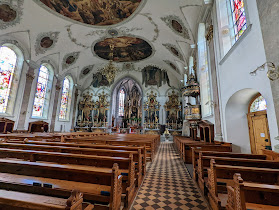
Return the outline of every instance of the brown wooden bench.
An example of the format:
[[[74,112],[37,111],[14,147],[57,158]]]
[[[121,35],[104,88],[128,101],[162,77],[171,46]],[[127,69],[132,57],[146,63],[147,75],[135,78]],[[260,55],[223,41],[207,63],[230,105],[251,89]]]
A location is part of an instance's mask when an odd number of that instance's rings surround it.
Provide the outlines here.
[[[109,209],[120,209],[121,205],[122,183],[122,176],[116,163],[111,169],[77,165],[62,165],[55,163],[32,162],[12,159],[0,159],[0,174],[1,172],[0,181],[1,189],[21,191],[28,193],[34,193],[44,195],[48,195],[50,194],[54,196],[68,198],[72,189],[80,190],[84,195],[84,199],[89,201],[109,203]]]
[[[256,210],[260,209],[273,210],[279,209],[279,185],[271,185],[254,183],[244,182],[240,174],[235,174],[233,179],[234,183],[234,186],[227,186],[228,196],[228,200],[226,208],[228,210],[241,210],[252,209]]]
[[[235,173],[240,173],[242,178],[249,182],[264,184],[279,185],[279,169],[263,168],[250,167],[242,166],[220,165],[216,164],[214,159],[211,159],[210,168],[208,171],[208,184],[207,186],[209,191],[208,196],[210,205],[213,210],[221,210],[226,206],[228,197],[227,192],[227,186],[233,186],[233,177]]]
[[[143,146],[145,145],[148,152],[148,157],[149,157],[153,160],[156,153],[159,147],[160,141],[160,136],[158,135],[142,135],[130,134],[126,135],[120,134],[116,134],[114,135],[110,135],[99,137],[101,136],[87,137],[77,137],[65,138],[63,142],[67,142],[72,143],[72,142],[79,143],[98,143],[116,145],[136,145]]]
[[[96,138],[67,138],[64,143],[77,143],[96,144],[110,145],[129,146],[142,146],[146,147],[146,157],[147,159],[152,161],[154,159],[156,151],[155,148],[153,140],[152,142],[146,140],[130,141],[116,140],[98,139]]]
[[[71,196],[67,199],[60,198],[48,196],[39,195],[35,194],[4,190],[0,189],[0,210],[21,209],[31,209],[50,210],[50,209],[54,210],[58,209],[75,210],[90,210],[94,209],[94,205],[85,203],[83,201],[83,194],[77,190],[72,191]]]
[[[45,151],[49,152],[70,153],[74,154],[93,155],[101,156],[118,157],[122,157],[129,158],[131,154],[136,165],[137,186],[140,186],[142,182],[143,178],[143,168],[142,161],[143,159],[140,148],[138,151],[115,150],[104,149],[84,148],[71,147],[57,146],[43,145],[29,144],[7,143],[0,143],[0,148],[8,148],[13,149],[28,150]]]
[[[57,163],[62,164],[72,164],[89,166],[93,166],[97,167],[102,170],[102,168],[112,168],[115,162],[119,165],[120,171],[123,176],[124,181],[122,187],[123,191],[126,195],[126,199],[127,205],[130,205],[136,193],[135,184],[135,163],[133,162],[132,155],[128,158],[116,157],[98,156],[78,154],[52,152],[50,152],[31,150],[24,150],[14,149],[0,148],[0,158],[15,158],[32,161],[33,162],[40,161]]]
[[[249,154],[236,153],[226,152],[222,152],[210,151],[210,147],[208,151],[202,151],[204,150],[196,147],[193,147],[192,150],[192,157],[193,173],[193,177],[196,182],[198,177],[197,175],[198,171],[198,161],[200,152],[203,156],[226,157],[239,158],[254,159],[260,159],[265,160],[266,158],[266,156],[265,155]],[[209,165],[208,166],[209,168]]]
[[[201,152],[198,162],[198,184],[202,191],[204,192],[205,183],[205,179],[207,176],[207,170],[210,166],[210,162],[212,158],[213,159],[215,160],[216,164],[221,165],[242,166],[252,167],[261,168],[266,168],[279,169],[279,162],[266,160],[256,159],[248,159],[236,157],[232,158],[230,157],[224,157],[204,156]]]
[[[25,141],[17,142],[16,143],[32,144],[36,145],[40,145],[59,146],[67,147],[84,148],[90,148],[101,149],[118,150],[137,151],[140,149],[141,150],[141,154],[143,154],[143,161],[142,159],[143,167],[143,173],[145,176],[146,172],[146,148],[143,146],[130,146],[104,145],[86,144],[68,143],[53,142],[35,141],[29,141],[26,139]],[[14,141],[9,140],[7,143],[13,143]]]
[[[195,148],[201,151],[211,151],[228,152],[232,152],[232,147],[231,143],[209,144],[198,145],[194,143],[190,143],[192,144],[187,144],[185,145],[184,160],[187,163],[192,163],[192,148]]]
[[[274,151],[268,150],[263,149],[262,152],[265,156],[266,155],[268,160],[270,160],[279,161],[279,153],[278,153]]]

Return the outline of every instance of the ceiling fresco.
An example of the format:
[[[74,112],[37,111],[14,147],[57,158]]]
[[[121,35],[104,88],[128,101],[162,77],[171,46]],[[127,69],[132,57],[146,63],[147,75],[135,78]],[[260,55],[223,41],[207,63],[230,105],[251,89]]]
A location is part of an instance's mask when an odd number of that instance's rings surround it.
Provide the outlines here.
[[[107,38],[102,41],[96,43],[93,50],[96,55],[104,59],[109,60],[111,59],[111,50],[110,46],[112,45],[114,47],[113,52],[113,56],[112,60],[116,62],[124,62],[139,61],[147,58],[152,55],[153,50],[149,43],[148,43],[144,40],[139,38],[133,37],[121,36],[123,37],[111,38]]]
[[[98,26],[107,26],[117,24],[123,21],[132,15],[136,10],[142,2],[142,0],[39,0],[43,3],[48,7],[60,14],[73,20],[83,23]]]
[[[37,0],[0,0],[0,45],[7,42],[15,45],[24,52],[24,59],[29,61],[32,65],[41,60],[48,61],[54,66],[56,76],[60,78],[70,73],[80,87],[85,88],[90,86],[94,75],[93,87],[106,85],[107,81],[97,73],[103,69],[112,57],[115,67],[120,70],[119,77],[128,74],[140,75],[146,66],[155,66],[166,73],[158,73],[161,71],[148,71],[148,77],[147,84],[154,84],[160,86],[159,77],[166,80],[167,73],[174,85],[181,84],[173,81],[180,81],[185,71],[183,66],[188,66],[189,56],[195,54],[196,34],[202,12],[211,7],[210,4],[204,4],[204,0],[179,0],[175,1],[165,0]],[[111,50],[109,45],[113,45],[113,54]],[[167,60],[173,63],[164,62]]]

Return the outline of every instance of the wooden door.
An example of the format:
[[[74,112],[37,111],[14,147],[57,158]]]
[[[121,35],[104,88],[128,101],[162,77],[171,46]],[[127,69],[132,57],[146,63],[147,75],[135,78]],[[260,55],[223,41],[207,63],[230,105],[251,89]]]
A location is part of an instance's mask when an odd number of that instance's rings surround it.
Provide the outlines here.
[[[260,111],[258,112],[254,112],[250,113],[247,115],[248,119],[249,132],[250,136],[251,150],[253,154],[262,154],[262,149],[269,149],[271,146],[269,131],[266,111]]]

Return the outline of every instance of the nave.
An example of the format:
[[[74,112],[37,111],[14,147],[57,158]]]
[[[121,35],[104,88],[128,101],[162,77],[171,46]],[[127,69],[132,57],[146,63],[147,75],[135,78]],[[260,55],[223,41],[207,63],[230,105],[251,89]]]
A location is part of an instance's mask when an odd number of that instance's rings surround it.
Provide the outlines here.
[[[196,184],[191,177],[184,163],[180,158],[174,147],[173,143],[165,142],[167,143],[162,142],[159,148],[157,156],[148,168],[148,172],[144,181],[133,204],[132,210],[145,209],[149,210],[156,209],[163,209],[167,210],[174,209],[184,209],[182,210],[191,209],[195,210],[204,209],[209,209],[200,192]]]

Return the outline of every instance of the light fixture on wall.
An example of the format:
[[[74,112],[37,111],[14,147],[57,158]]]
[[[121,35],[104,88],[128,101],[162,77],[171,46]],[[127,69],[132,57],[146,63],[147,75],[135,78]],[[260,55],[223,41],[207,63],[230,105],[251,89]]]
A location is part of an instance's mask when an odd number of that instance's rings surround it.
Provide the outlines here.
[[[109,55],[110,59],[108,64],[102,69],[101,70],[102,75],[104,75],[107,79],[110,85],[113,82],[119,69],[114,66],[113,61],[113,55],[114,45],[110,44],[110,49],[111,51]]]
[[[256,76],[257,75],[257,71],[263,71],[267,68],[268,69],[267,73],[267,77],[272,81],[277,80],[279,77],[279,69],[277,68],[276,67],[274,63],[270,62],[267,62],[262,65],[258,67],[254,71],[250,72],[251,77],[252,76]]]

